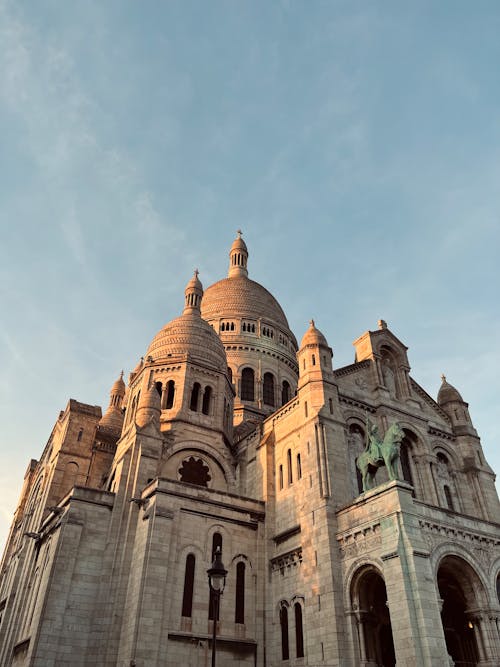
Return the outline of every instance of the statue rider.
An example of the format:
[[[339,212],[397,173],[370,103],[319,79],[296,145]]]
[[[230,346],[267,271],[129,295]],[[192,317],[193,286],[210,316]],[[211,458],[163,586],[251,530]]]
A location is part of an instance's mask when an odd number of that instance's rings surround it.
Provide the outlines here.
[[[369,453],[373,460],[374,464],[378,464],[383,463],[383,459],[380,448],[382,441],[379,435],[378,429],[377,425],[372,423],[367,416],[367,441],[365,446],[365,450]]]

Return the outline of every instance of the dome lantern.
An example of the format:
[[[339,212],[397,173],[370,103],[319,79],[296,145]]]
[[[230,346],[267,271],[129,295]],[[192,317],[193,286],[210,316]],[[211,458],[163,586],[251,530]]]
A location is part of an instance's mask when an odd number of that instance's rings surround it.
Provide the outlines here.
[[[230,259],[230,263],[228,275],[229,278],[240,276],[248,277],[247,263],[248,261],[248,250],[245,242],[242,238],[242,234],[241,230],[237,230],[238,235],[232,245],[229,253]]]
[[[192,312],[200,313],[200,306],[203,295],[203,287],[198,277],[199,273],[198,269],[195,269],[194,274],[190,281],[187,284],[185,290],[185,304],[183,312],[184,314]]]

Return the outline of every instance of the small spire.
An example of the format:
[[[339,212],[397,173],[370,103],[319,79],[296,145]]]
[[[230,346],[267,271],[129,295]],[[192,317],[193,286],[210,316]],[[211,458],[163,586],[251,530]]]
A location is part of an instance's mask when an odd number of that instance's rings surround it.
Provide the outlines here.
[[[311,319],[310,322],[310,326],[314,328],[315,328],[315,323],[314,319]]]
[[[238,229],[237,232],[238,238],[239,240],[242,236],[242,232],[243,233],[241,230],[242,229]]]
[[[444,384],[446,381],[446,376],[443,374],[441,374],[441,379]]]

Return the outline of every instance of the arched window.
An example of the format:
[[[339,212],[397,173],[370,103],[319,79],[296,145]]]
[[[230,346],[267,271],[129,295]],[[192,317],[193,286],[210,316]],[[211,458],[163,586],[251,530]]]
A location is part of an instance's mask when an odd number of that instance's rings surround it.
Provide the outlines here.
[[[210,386],[206,386],[203,394],[202,407],[202,413],[206,415],[210,414],[210,410],[211,398],[212,390]]]
[[[190,406],[190,410],[194,411],[198,411],[198,406],[200,390],[201,389],[200,384],[196,382],[193,386],[191,394]]]
[[[162,383],[158,381],[159,382],[155,382],[155,387],[158,394],[161,398],[162,392]]]
[[[281,644],[282,652],[282,660],[289,660],[289,645],[288,622],[288,611],[286,606],[283,603],[280,609]]]
[[[290,385],[285,379],[282,384],[282,405],[286,404],[290,399],[291,398]]]
[[[283,471],[283,466],[284,465],[280,464],[279,469],[279,488],[280,490],[283,489],[284,482]]]
[[[182,617],[191,617],[192,615],[193,594],[194,588],[195,561],[195,557],[193,554],[189,554],[186,559],[183,596],[182,607]]]
[[[302,618],[302,607],[297,601],[294,606],[295,616],[295,624],[296,646],[296,657],[299,658],[304,657],[303,625]]]
[[[301,479],[302,475],[301,462],[301,456],[299,452],[297,455],[297,479]]]
[[[316,364],[316,359],[314,353],[312,356],[312,366],[315,366]]]
[[[245,563],[239,562],[236,568],[236,586],[235,609],[235,623],[244,624],[245,591]]]
[[[170,409],[173,407],[175,392],[175,383],[172,379],[167,383],[166,400],[166,409]]]
[[[254,391],[254,373],[253,369],[249,368],[244,368],[242,372],[241,379],[241,399],[243,400],[254,401],[255,392]]]
[[[445,485],[444,485],[443,489],[445,495],[447,506],[449,509],[454,511],[455,507],[454,509],[453,501],[449,486]]]
[[[222,552],[222,535],[216,531],[213,535],[212,544],[212,549],[211,564],[214,560],[216,551],[219,548]],[[215,602],[214,598],[216,599],[212,589],[210,589],[209,604],[209,620],[214,620],[214,608]]]
[[[233,382],[233,373],[231,367],[228,366],[227,369],[228,378],[230,383],[232,384]]]
[[[287,467],[288,483],[290,486],[293,482],[292,461],[291,453],[291,449],[287,449]]]
[[[77,440],[77,441],[81,441],[83,434],[84,429],[82,428],[80,428],[78,433]]]
[[[263,400],[264,404],[274,407],[275,406],[274,387],[274,376],[270,373],[264,373],[263,392]]]

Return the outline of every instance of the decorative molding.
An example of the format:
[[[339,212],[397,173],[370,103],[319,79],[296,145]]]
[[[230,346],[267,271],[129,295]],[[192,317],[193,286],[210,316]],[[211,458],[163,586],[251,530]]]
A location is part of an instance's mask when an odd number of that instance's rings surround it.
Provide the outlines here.
[[[290,412],[294,410],[298,407],[300,403],[299,399],[295,399],[297,400],[292,400],[287,403],[280,409],[272,415],[273,419],[273,423],[277,421]]]
[[[355,373],[364,368],[370,367],[371,361],[367,359],[360,362],[356,362],[353,364],[348,365],[335,370],[334,371],[334,377],[339,377]]]
[[[271,568],[272,572],[279,572],[284,575],[284,571],[302,564],[302,547],[299,546],[275,557],[270,560]]]
[[[359,408],[365,411],[373,414],[376,412],[376,408],[373,407],[362,401],[339,394],[339,402],[354,407]]]
[[[428,428],[428,433],[430,434],[446,440],[455,441],[456,439],[455,435],[441,430],[436,427],[429,425]]]
[[[424,538],[431,551],[442,543],[453,541],[463,547],[470,546],[471,552],[486,569],[490,567],[495,554],[496,550],[500,545],[500,538],[494,538],[460,528],[428,520],[420,519],[419,524]]]
[[[339,544],[340,555],[342,559],[352,558],[366,552],[379,547],[382,543],[380,522],[371,525],[356,529],[347,533],[337,536],[337,540]]]

